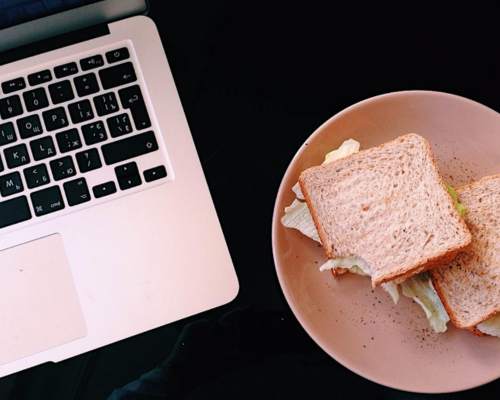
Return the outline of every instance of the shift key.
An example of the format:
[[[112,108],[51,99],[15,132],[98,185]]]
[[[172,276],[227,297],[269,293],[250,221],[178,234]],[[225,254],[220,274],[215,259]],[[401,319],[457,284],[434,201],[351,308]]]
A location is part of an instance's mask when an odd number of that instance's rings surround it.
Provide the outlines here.
[[[2,228],[18,223],[31,219],[31,214],[28,202],[26,196],[21,196],[6,201],[0,202],[0,228]]]
[[[154,133],[152,130],[144,133],[103,145],[101,149],[104,157],[105,162],[107,165],[111,165],[120,162],[149,153],[156,151],[159,147]]]

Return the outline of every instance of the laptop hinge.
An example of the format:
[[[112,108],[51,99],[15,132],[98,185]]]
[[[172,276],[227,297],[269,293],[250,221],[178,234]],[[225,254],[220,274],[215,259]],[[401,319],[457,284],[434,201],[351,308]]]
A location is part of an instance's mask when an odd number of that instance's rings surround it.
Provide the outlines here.
[[[0,65],[3,65],[23,59],[75,44],[110,34],[110,32],[107,24],[98,24],[90,27],[67,33],[16,48],[5,51],[0,54]]]

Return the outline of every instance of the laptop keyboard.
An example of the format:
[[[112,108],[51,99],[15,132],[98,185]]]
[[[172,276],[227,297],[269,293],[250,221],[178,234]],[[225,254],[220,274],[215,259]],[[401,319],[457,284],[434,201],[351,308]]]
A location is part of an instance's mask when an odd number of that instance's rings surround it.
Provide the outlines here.
[[[94,54],[86,55],[1,81],[0,110],[0,229],[12,226],[22,226],[25,221],[35,222],[48,215],[59,215],[153,185],[167,179],[167,162],[150,115],[140,74],[130,48],[122,45]]]

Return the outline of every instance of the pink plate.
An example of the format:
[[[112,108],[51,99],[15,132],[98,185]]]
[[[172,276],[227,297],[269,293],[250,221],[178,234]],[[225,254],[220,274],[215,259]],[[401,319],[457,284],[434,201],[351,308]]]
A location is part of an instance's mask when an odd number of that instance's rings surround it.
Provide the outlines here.
[[[450,322],[447,333],[437,334],[432,331],[421,307],[402,295],[397,306],[381,288],[372,290],[369,278],[347,274],[335,279],[329,271],[320,272],[319,267],[326,259],[322,248],[296,230],[283,227],[280,221],[285,207],[291,204],[295,196],[291,189],[302,170],[322,162],[326,153],[338,147],[345,140],[352,138],[360,142],[362,149],[378,145],[404,134],[412,132],[420,134],[429,141],[445,182],[456,187],[489,175],[500,173],[500,114],[476,102],[451,94],[427,91],[404,91],[377,96],[353,105],[334,116],[315,131],[300,148],[286,171],[279,190],[274,211],[272,233],[274,259],[280,284],[291,309],[305,330],[322,349],[341,364],[363,377],[380,384],[400,390],[427,393],[441,393],[465,390],[487,383],[500,377],[500,339],[495,337],[477,337],[470,332],[453,328]]]

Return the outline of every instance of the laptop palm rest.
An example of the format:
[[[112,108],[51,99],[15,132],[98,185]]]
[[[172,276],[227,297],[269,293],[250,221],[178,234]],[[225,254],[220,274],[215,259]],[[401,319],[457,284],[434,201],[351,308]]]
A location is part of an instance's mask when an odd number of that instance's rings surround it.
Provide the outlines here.
[[[59,345],[85,336],[87,330],[61,236],[57,233],[49,236],[0,251],[0,281],[2,285],[0,292],[0,324],[2,332],[0,343],[0,365]]]

